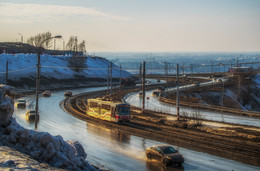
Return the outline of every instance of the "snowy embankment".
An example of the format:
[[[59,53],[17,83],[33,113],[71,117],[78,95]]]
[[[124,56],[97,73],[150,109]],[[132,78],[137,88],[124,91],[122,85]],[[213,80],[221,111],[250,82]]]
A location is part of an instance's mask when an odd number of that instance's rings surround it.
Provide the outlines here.
[[[41,62],[41,79],[44,78],[43,84],[49,84],[47,85],[55,84],[61,86],[67,86],[63,83],[59,81],[64,80],[71,80],[65,83],[68,84],[74,81],[79,81],[83,82],[87,85],[90,81],[94,81],[96,80],[105,82],[108,76],[108,67],[110,64],[110,62],[104,58],[87,56],[85,64],[77,70],[70,67],[69,61],[71,58],[71,56],[59,55],[54,56],[52,55],[42,54],[40,64]],[[8,61],[8,81],[15,82],[19,83],[19,87],[23,86],[25,88],[31,85],[35,85],[36,70],[37,58],[37,54],[0,54],[0,82],[5,83],[6,75],[6,65]],[[120,68],[113,64],[112,71],[113,78],[120,78]],[[121,75],[122,78],[127,78],[132,76],[129,72],[122,70]],[[47,83],[45,82],[50,81]]]
[[[256,74],[254,79],[253,79],[258,88],[260,88],[260,74]]]
[[[87,155],[84,150],[81,144],[77,141],[64,141],[61,136],[53,136],[46,132],[39,132],[31,130],[26,129],[19,125],[16,121],[12,116],[14,111],[14,103],[11,97],[14,95],[14,88],[10,86],[0,85],[0,138],[1,150],[9,148],[3,148],[3,146],[11,147],[17,150],[30,156],[34,159],[40,162],[44,162],[54,167],[60,168],[68,170],[96,170],[85,160]],[[20,164],[24,166],[26,164],[21,164],[21,160],[16,158],[11,159],[0,157],[0,168],[12,167],[13,168]],[[4,154],[0,154],[1,156]]]

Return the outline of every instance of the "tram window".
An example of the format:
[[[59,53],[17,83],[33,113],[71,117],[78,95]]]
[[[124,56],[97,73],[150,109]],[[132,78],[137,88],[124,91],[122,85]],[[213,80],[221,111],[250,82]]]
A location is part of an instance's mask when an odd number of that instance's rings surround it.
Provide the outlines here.
[[[94,111],[95,113],[99,113],[99,107],[98,103],[94,102],[90,102],[90,106]]]
[[[90,102],[90,107],[98,107],[98,103],[92,102]]]
[[[102,104],[102,109],[110,110],[111,105],[110,107],[110,105]]]

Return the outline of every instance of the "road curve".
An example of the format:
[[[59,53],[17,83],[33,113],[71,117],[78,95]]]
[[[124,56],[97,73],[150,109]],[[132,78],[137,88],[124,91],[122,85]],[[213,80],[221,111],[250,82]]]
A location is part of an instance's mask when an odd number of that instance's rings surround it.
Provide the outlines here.
[[[50,98],[39,98],[40,120],[38,127],[39,131],[45,131],[50,133],[53,135],[61,135],[66,140],[72,139],[77,140],[83,145],[88,155],[87,160],[91,163],[103,169],[116,170],[233,170],[259,170],[259,167],[256,167],[244,164],[199,152],[188,150],[183,148],[179,148],[179,152],[185,157],[185,162],[182,167],[170,168],[163,168],[159,163],[153,162],[147,162],[144,154],[145,148],[152,145],[161,143],[159,142],[131,135],[124,134],[117,129],[109,129],[103,126],[88,123],[80,120],[63,111],[59,106],[60,101],[64,100],[63,91],[55,91]],[[14,116],[19,124],[29,129],[34,129],[34,123],[28,123],[25,119],[25,114],[26,110],[15,109]],[[105,89],[105,87],[101,88],[88,88],[71,91],[75,94],[83,92],[87,92]],[[34,108],[35,101],[33,96],[24,97],[27,101],[27,109]]]
[[[197,111],[198,111],[202,114],[204,119],[210,120],[224,122],[238,124],[245,125],[249,125],[253,126],[260,127],[260,119],[246,116],[242,116],[234,115],[223,113],[207,111],[200,110],[196,109],[192,109],[183,107],[180,107],[180,113],[183,111],[190,113]],[[150,90],[145,92],[146,97],[149,97],[149,100],[146,100],[146,102],[145,107],[150,110],[159,111],[171,114],[176,115],[176,107],[165,103],[160,102],[157,98],[152,96],[152,92],[155,90]],[[128,103],[134,106],[138,107],[142,107],[142,98],[140,98],[137,92],[135,92],[126,96],[124,100]]]

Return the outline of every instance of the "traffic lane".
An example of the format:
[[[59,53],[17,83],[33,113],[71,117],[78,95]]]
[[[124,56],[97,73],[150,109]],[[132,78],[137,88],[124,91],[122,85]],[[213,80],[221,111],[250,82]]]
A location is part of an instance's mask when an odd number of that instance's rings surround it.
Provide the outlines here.
[[[260,119],[243,116],[234,115],[223,113],[213,112],[209,111],[205,111],[197,109],[193,109],[182,107],[180,107],[180,114],[181,116],[182,112],[186,112],[191,114],[196,112],[200,112],[202,118],[209,120],[224,122],[239,124],[244,125],[249,125],[253,126],[260,127]],[[157,111],[163,112],[171,114],[176,115],[177,112],[176,107],[165,103],[160,102],[157,98],[152,96],[152,92],[155,90],[148,90],[150,91],[146,91],[146,98],[149,97],[149,100],[146,99],[146,101],[145,105],[147,109]],[[139,97],[137,91],[126,96],[124,100],[128,103],[134,106],[141,107],[142,107],[142,99],[143,98]]]
[[[220,81],[216,80],[215,82],[214,80],[207,82],[201,83],[200,82],[198,87],[205,87],[207,86],[220,85],[222,84],[225,85],[223,84],[229,80],[224,78],[219,78],[222,80]],[[179,86],[179,90],[187,90],[196,88],[196,85],[192,84],[188,85]],[[174,88],[170,88],[166,89],[166,91],[170,91],[175,92],[177,91],[177,87],[172,87]]]
[[[181,168],[177,167],[170,167],[164,168],[159,162],[150,162],[146,160],[145,153],[146,148],[155,144],[161,144],[161,142],[151,140],[127,134],[124,133],[117,129],[112,129],[89,123],[80,120],[68,114],[59,108],[59,102],[64,99],[62,90],[58,92],[54,92],[50,98],[40,98],[39,102],[40,110],[40,116],[39,131],[46,131],[53,135],[61,135],[66,140],[77,140],[81,143],[88,154],[87,160],[99,167],[104,169],[115,170],[153,170],[154,167],[157,170],[170,170],[174,169],[187,170],[208,170],[213,168],[211,160],[212,161],[222,162],[218,160],[227,160],[225,159],[218,158],[202,153],[197,153],[190,150],[179,148],[180,153],[184,155],[186,161]],[[25,115],[25,110],[16,110],[15,113],[18,123],[23,123],[24,127],[31,129],[34,129],[34,123],[28,124],[21,115]],[[33,96],[27,97],[28,107],[33,108],[35,101]],[[242,167],[253,169],[254,171],[254,167],[238,164],[239,167],[233,167],[236,168]],[[216,168],[223,168],[222,166],[217,164]],[[197,160],[201,158],[205,160]],[[94,91],[97,89],[91,89]]]
[[[83,146],[88,154],[88,161],[100,167],[101,168],[115,170],[121,170],[121,168],[128,170],[134,170],[136,167],[145,170],[145,166],[143,161],[144,155],[140,152],[135,153],[132,147],[128,145],[128,143],[123,141],[123,142],[111,137],[107,136],[107,132],[103,130],[99,132],[97,128],[90,124],[80,120],[65,112],[59,107],[59,102],[64,99],[63,91],[58,92],[53,92],[52,96],[48,98],[44,98],[40,97],[39,101],[39,105],[40,121],[38,125],[38,130],[48,132],[53,135],[61,135],[66,140],[78,140]],[[27,123],[25,120],[25,114],[26,110],[18,110],[16,109],[15,113],[18,123],[25,127],[29,129],[34,129],[34,123]],[[34,108],[35,101],[33,96],[25,98],[30,104],[27,109]],[[131,148],[131,154],[125,150],[125,147]],[[122,134],[124,135],[118,137],[126,136],[130,138],[130,135],[126,135]],[[118,133],[113,133],[115,138]],[[75,94],[82,91],[72,92]],[[99,89],[92,89],[93,92]],[[136,140],[131,140],[132,143]],[[130,154],[133,157],[129,157]]]

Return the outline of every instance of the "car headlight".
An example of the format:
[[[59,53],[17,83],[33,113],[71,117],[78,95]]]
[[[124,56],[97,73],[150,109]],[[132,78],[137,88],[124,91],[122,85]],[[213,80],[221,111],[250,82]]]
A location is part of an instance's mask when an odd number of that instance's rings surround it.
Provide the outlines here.
[[[171,159],[171,157],[167,156],[166,157],[167,159]]]

